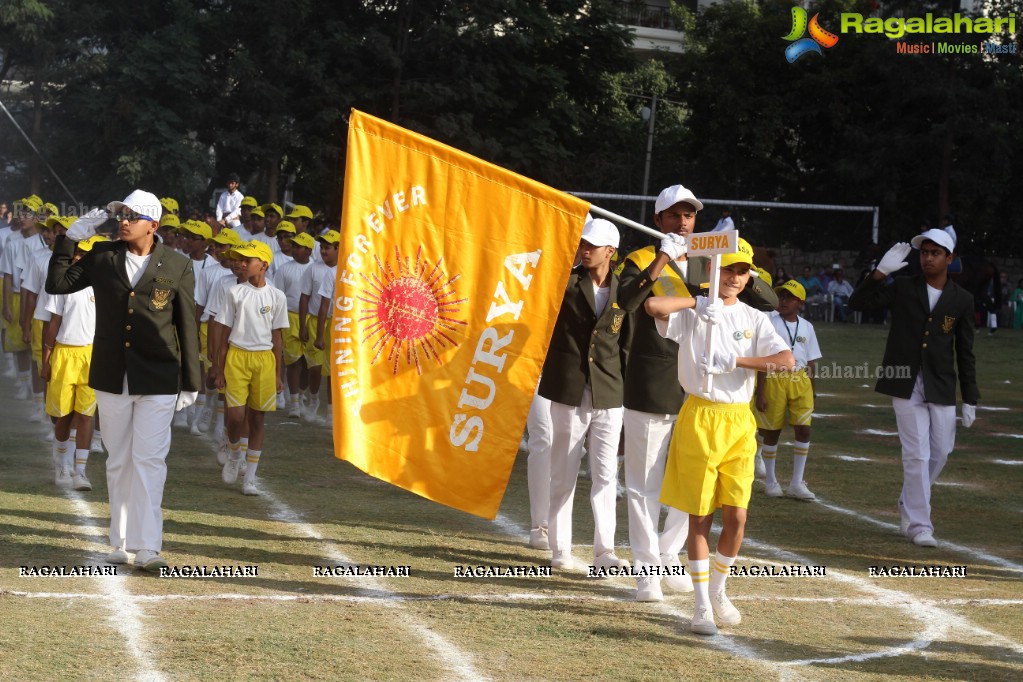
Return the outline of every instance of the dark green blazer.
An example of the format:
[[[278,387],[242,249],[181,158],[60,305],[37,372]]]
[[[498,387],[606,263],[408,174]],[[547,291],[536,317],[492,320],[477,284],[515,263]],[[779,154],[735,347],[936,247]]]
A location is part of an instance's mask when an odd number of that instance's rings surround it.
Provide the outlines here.
[[[625,377],[623,406],[632,410],[656,414],[677,414],[681,408],[685,395],[678,380],[678,343],[660,336],[656,328],[655,319],[646,312],[643,303],[651,295],[654,282],[649,275],[648,269],[640,270],[636,263],[627,258],[620,277],[619,301],[622,308],[630,312],[632,331]],[[760,310],[773,310],[777,308],[777,296],[773,289],[752,276],[746,289],[740,296],[741,300]],[[707,266],[710,259],[703,257],[688,258],[686,286],[692,296],[701,295],[700,285],[708,281]]]
[[[910,399],[918,375],[922,373],[925,401],[941,405],[955,405],[957,371],[963,401],[975,405],[980,396],[976,381],[975,358],[973,353],[974,331],[974,300],[972,294],[950,280],[946,284],[933,310],[929,310],[926,282],[922,274],[909,277],[898,277],[890,284],[869,276],[860,283],[849,300],[850,309],[863,311],[886,307],[891,309],[891,324],[884,353],[882,374],[876,385],[875,391],[894,397]]]
[[[543,368],[538,394],[550,400],[572,406],[581,406],[585,386],[591,386],[592,406],[595,410],[622,407],[624,358],[620,340],[622,336],[626,313],[618,305],[618,278],[612,274],[609,299],[599,319],[596,312],[592,282],[586,269],[578,265],[570,274]]]
[[[134,395],[163,395],[200,389],[200,365],[194,302],[194,276],[190,258],[166,248],[159,240],[155,245],[147,267],[135,287],[130,286],[125,267],[127,245],[123,242],[99,242],[77,263],[72,263],[76,243],[60,235],[55,242],[46,281],[46,291],[51,294],[69,294],[92,285],[96,302],[96,333],[90,370],[89,385],[97,390],[120,394],[127,374],[129,394]]]

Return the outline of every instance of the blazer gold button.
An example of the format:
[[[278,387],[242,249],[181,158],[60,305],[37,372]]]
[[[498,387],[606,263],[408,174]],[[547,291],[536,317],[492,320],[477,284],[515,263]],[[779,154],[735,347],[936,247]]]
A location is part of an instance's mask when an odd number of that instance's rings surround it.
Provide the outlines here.
[[[133,291],[129,293],[130,298],[135,296],[135,292]]]
[[[127,311],[128,314],[133,314],[134,310],[131,308],[130,307]]]
[[[126,348],[130,348],[131,345],[130,342],[127,342],[124,344]]]
[[[922,346],[923,348],[927,348],[927,343],[923,343]]]
[[[126,325],[126,329],[127,331],[131,331],[132,328],[131,325]]]
[[[924,334],[926,336],[930,335],[929,334],[929,331],[925,331]]]
[[[595,360],[591,357],[588,358],[589,362],[593,362]]]

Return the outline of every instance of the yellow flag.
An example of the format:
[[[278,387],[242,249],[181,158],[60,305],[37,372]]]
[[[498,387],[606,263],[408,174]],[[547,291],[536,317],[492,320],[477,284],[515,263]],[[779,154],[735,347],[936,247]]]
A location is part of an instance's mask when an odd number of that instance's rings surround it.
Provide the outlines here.
[[[589,205],[578,199],[361,112],[353,111],[350,118],[342,222],[329,358],[332,380],[335,454],[371,475],[438,502],[487,518],[495,518],[508,481]]]

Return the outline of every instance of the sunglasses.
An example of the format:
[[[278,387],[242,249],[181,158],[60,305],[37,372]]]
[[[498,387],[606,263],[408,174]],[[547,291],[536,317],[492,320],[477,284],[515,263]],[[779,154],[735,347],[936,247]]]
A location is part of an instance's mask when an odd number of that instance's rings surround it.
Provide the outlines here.
[[[152,221],[153,218],[130,211],[120,211],[114,215],[114,219],[118,222],[122,222],[126,221],[130,223],[134,223],[143,220]]]

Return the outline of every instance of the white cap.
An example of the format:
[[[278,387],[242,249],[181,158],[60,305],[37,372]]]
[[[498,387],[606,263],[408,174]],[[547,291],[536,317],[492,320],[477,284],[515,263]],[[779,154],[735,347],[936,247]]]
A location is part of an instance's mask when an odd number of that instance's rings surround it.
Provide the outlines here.
[[[697,211],[702,210],[704,206],[703,203],[696,198],[692,191],[681,185],[673,185],[661,191],[655,202],[655,213],[659,213],[680,202],[685,202],[694,206]]]
[[[942,229],[932,228],[912,238],[911,242],[912,248],[920,249],[921,244],[926,240],[931,241],[947,249],[950,254],[955,250],[955,242],[951,236]]]
[[[116,212],[123,208],[127,208],[132,211],[156,221],[160,220],[162,216],[162,206],[158,198],[153,194],[144,190],[136,189],[122,201],[118,201],[110,202],[107,206],[107,210],[111,212]]]
[[[604,219],[596,218],[587,223],[584,228],[582,235],[582,239],[594,246],[611,246],[617,249],[619,245],[620,237],[619,232],[615,225],[609,221]]]

